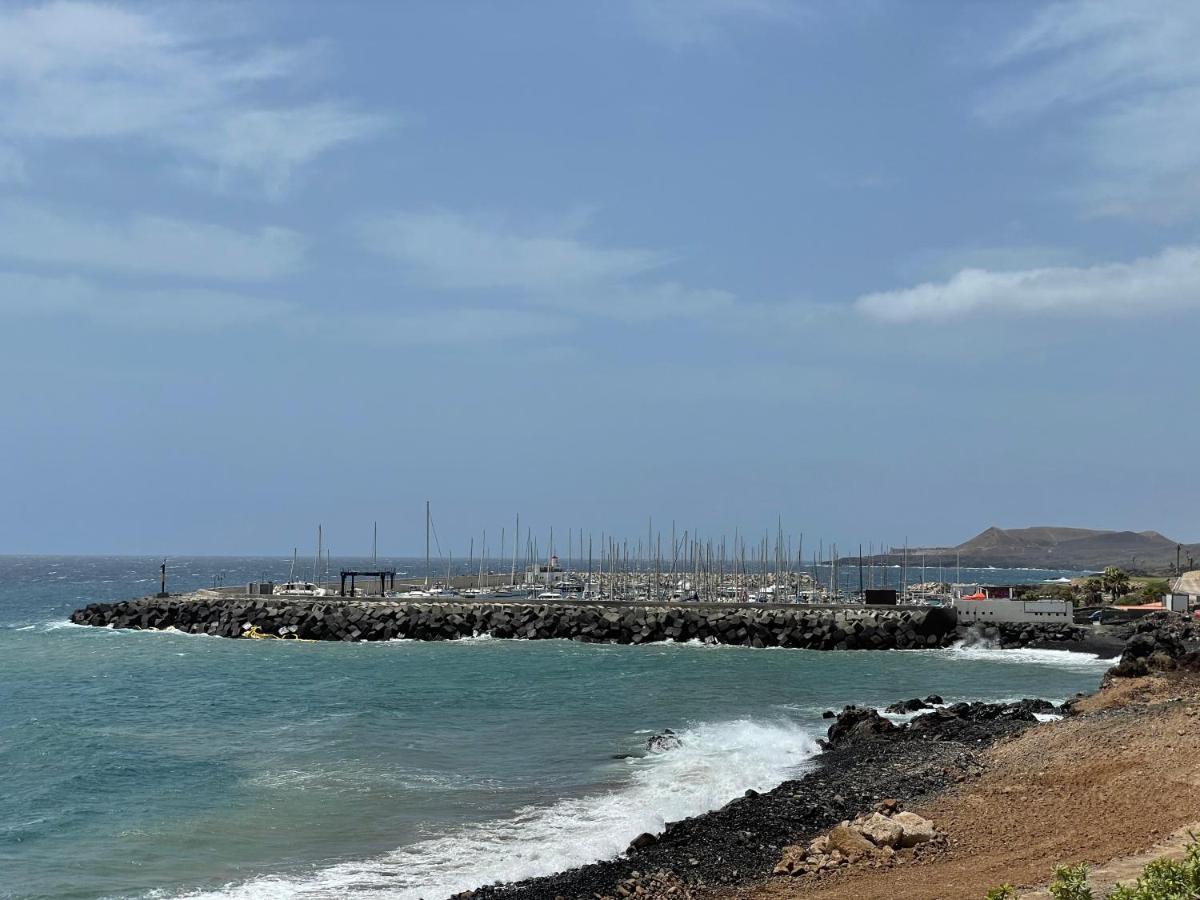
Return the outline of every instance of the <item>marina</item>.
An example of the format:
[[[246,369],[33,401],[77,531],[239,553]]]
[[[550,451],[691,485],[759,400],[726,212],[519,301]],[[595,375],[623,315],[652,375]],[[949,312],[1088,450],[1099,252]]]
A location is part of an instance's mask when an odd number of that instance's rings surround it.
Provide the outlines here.
[[[418,575],[379,565],[377,523],[372,524],[370,564],[335,570],[322,525],[318,525],[316,554],[311,561],[312,580],[295,580],[299,559],[295,550],[286,582],[249,583],[245,593],[285,596],[329,596],[409,600],[480,600],[605,601],[623,603],[767,603],[909,605],[946,606],[980,591],[980,582],[963,582],[962,567],[926,566],[923,555],[910,557],[907,546],[859,544],[855,555],[840,555],[838,544],[818,540],[805,557],[805,534],[785,533],[782,521],[752,540],[738,528],[731,535],[701,536],[672,522],[668,532],[657,530],[648,518],[646,534],[633,540],[568,528],[564,556],[550,527],[544,544],[527,525],[523,539],[520,514],[516,515],[511,540],[507,527],[501,528],[498,551],[490,545],[485,529],[477,546],[472,536],[465,559],[442,547],[427,500],[424,519],[425,549]],[[221,578],[214,577],[214,588],[233,594]]]

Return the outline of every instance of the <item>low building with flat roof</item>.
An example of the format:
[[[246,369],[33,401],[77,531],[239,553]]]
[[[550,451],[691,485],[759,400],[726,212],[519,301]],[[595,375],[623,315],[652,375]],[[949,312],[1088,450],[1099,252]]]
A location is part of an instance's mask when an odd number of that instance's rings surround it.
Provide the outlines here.
[[[965,597],[955,600],[954,605],[958,613],[959,621],[965,624],[984,623],[1048,624],[1072,624],[1074,620],[1074,606],[1070,601],[1044,600],[991,599],[985,596],[980,598]]]

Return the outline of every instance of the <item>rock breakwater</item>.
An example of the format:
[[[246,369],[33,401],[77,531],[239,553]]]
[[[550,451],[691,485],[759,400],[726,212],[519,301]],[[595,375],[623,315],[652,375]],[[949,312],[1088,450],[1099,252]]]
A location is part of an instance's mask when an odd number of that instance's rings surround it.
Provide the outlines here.
[[[953,609],[867,608],[670,606],[585,603],[451,603],[300,600],[280,598],[239,598],[184,595],[91,605],[72,614],[71,621],[82,625],[138,629],[175,629],[184,632],[236,638],[250,636],[333,641],[452,640],[484,635],[499,638],[532,639],[567,639],[585,642],[635,644],[671,640],[763,647],[783,647],[828,650],[937,648],[957,640],[957,618]]]

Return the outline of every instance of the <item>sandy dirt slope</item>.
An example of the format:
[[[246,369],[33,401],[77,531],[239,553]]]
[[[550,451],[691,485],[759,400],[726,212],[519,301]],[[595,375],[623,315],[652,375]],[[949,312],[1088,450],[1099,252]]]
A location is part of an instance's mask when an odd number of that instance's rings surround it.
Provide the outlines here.
[[[1055,865],[1069,863],[1102,864],[1143,853],[1188,824],[1200,820],[1200,675],[1190,673],[1122,680],[1079,703],[1080,716],[1039,725],[989,750],[983,774],[915,809],[949,834],[948,848],[934,856],[883,869],[849,869],[833,875],[773,879],[760,886],[712,894],[723,900],[772,900],[776,898],[824,898],[846,900],[913,898],[982,898],[989,889],[1007,881],[1030,892],[1046,884]]]

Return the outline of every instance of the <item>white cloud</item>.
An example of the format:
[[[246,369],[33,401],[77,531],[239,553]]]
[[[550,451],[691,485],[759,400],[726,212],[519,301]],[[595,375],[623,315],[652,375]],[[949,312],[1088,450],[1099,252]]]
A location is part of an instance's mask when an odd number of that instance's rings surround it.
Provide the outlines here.
[[[407,276],[417,283],[452,292],[493,292],[497,302],[577,317],[605,318],[625,322],[642,322],[669,318],[723,322],[742,313],[756,314],[729,292],[646,277],[674,260],[670,256],[653,250],[595,246],[572,234],[583,224],[571,216],[566,227],[533,229],[517,227],[500,218],[441,211],[425,213],[402,212],[375,218],[363,224],[360,232],[368,248],[400,264]]]
[[[351,111],[331,103],[320,103],[289,109],[256,109],[231,113],[216,125],[216,135],[202,130],[179,136],[177,143],[215,166],[215,179],[220,186],[226,187],[243,172],[259,178],[269,194],[276,196],[287,190],[295,171],[340,144],[371,135],[380,129],[380,120],[375,116]]]
[[[526,234],[500,220],[448,212],[403,212],[375,219],[365,224],[362,231],[368,247],[400,263],[418,280],[438,287],[470,289],[493,288],[541,292],[577,289],[601,283],[619,281],[665,264],[668,258],[656,252],[634,249],[613,249],[590,246],[567,234]]]
[[[125,7],[87,2],[56,2],[38,6],[0,11],[0,133],[12,140],[136,140],[181,156],[184,166],[206,166],[223,185],[236,175],[259,179],[268,191],[281,192],[297,169],[339,144],[364,138],[382,127],[383,119],[330,101],[273,103],[265,95],[274,84],[291,89],[313,68],[312,48],[258,48],[242,50],[212,35],[191,32],[167,16],[171,7]]]
[[[997,125],[1054,115],[1068,145],[1086,161],[1086,180],[1080,192],[1090,213],[1170,221],[1200,213],[1200,159],[1193,150],[1200,138],[1200,53],[1200,5],[1192,0],[1159,0],[1142,3],[1071,1],[1042,7],[990,60],[1000,73],[999,81],[979,99],[978,112],[984,120]]]
[[[1077,315],[1140,316],[1179,310],[1200,310],[1200,246],[1179,246],[1130,262],[1088,266],[1059,266],[1010,271],[963,269],[947,281],[926,283],[907,289],[869,294],[859,298],[854,305],[858,311],[875,318],[894,322],[959,319],[978,314],[1007,315]]]
[[[303,260],[304,240],[295,232],[271,226],[248,232],[192,221],[142,215],[117,221],[90,220],[15,201],[0,204],[0,256],[40,264],[79,266],[127,273],[254,281],[270,279],[295,271]]]
[[[29,182],[24,159],[14,148],[0,144],[0,185],[9,184],[21,185]]]
[[[712,43],[717,40],[729,27],[744,23],[773,24],[792,24],[805,19],[804,9],[795,0],[630,0],[632,16],[637,27],[646,38],[677,49]]]
[[[292,310],[291,304],[285,301],[217,291],[187,289],[179,290],[120,290],[101,286],[76,276],[45,276],[20,273],[0,273],[0,317],[58,317],[79,318],[125,329],[160,331],[204,332],[282,319]]]
[[[929,281],[945,279],[963,269],[983,269],[1007,271],[1078,264],[1084,260],[1077,251],[1057,246],[1013,243],[996,245],[972,244],[949,247],[932,247],[913,253],[896,267],[896,275],[903,281]]]
[[[673,261],[667,254],[645,249],[600,247],[586,242],[571,234],[582,224],[571,217],[567,228],[533,230],[518,228],[499,218],[440,211],[425,213],[404,212],[376,218],[362,225],[362,235],[368,248],[399,263],[417,283],[445,290],[503,292],[505,301],[574,316],[600,317],[628,322],[675,318],[699,320],[709,316],[723,318],[736,310],[737,298],[725,290],[692,287],[673,281],[649,280],[644,276]]]

